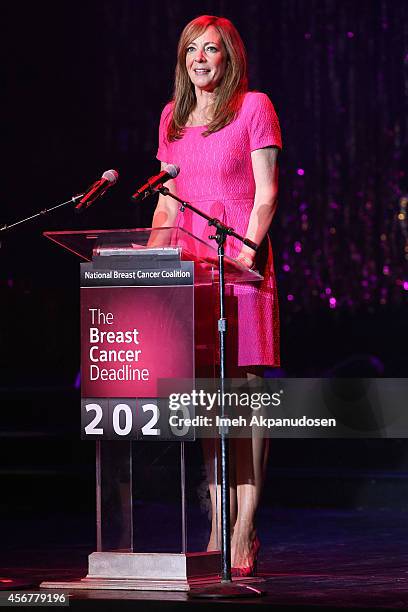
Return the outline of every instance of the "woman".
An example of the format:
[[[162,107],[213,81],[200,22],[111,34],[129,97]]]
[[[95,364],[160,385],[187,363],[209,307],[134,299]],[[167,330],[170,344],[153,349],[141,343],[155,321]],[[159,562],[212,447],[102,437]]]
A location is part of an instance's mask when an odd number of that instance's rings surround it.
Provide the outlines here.
[[[229,377],[258,373],[261,367],[279,365],[279,330],[278,307],[271,248],[267,234],[276,207],[278,178],[277,156],[281,145],[279,124],[271,102],[264,93],[248,92],[246,51],[238,32],[228,19],[204,15],[193,20],[184,28],[179,41],[175,81],[174,98],[163,110],[160,124],[158,158],[162,164],[172,163],[180,166],[180,175],[166,184],[170,191],[214,217],[218,218],[260,246],[257,253],[234,239],[227,238],[226,254],[238,259],[245,267],[258,269],[265,278],[261,283],[229,287],[227,294],[227,312],[229,323],[229,343],[227,347],[227,373]],[[259,547],[255,526],[255,515],[259,500],[267,455],[267,442],[261,439],[231,441],[231,523],[232,533],[231,550],[233,575],[248,575],[253,572]],[[190,211],[179,213],[177,203],[170,198],[160,195],[153,219],[153,227],[180,225],[207,243],[210,231],[206,222]],[[219,496],[212,482],[210,489],[213,514],[212,529],[208,550],[218,549],[219,529],[216,519]],[[204,304],[203,312],[196,312],[200,331],[196,332],[196,344],[201,345],[197,335],[209,329],[203,322],[208,304]],[[207,460],[212,456],[207,448]]]

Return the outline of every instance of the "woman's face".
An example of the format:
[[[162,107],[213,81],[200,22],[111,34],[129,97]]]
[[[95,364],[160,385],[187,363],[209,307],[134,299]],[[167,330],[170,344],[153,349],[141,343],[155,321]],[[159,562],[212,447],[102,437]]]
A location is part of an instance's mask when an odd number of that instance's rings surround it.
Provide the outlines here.
[[[227,55],[220,35],[214,26],[209,26],[204,33],[192,41],[188,46],[186,50],[186,67],[190,78],[194,86],[201,90],[211,92],[218,86],[225,72],[225,68],[227,59]]]

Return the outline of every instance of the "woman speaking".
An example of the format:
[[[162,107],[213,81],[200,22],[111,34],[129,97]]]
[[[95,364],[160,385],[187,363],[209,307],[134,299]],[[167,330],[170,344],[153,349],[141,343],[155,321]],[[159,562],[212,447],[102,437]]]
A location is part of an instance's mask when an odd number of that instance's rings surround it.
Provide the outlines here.
[[[181,167],[178,178],[166,182],[169,190],[211,216],[218,218],[237,232],[259,245],[257,253],[228,236],[225,252],[249,268],[256,268],[264,277],[263,281],[227,287],[226,303],[228,321],[227,372],[229,377],[243,377],[261,373],[264,367],[279,366],[279,315],[271,246],[267,235],[277,204],[278,174],[277,159],[281,144],[279,123],[271,101],[264,93],[248,91],[246,52],[241,38],[233,24],[226,18],[204,15],[190,22],[184,29],[179,40],[173,100],[165,106],[161,116],[157,157],[163,165],[171,163]],[[255,516],[259,501],[268,451],[267,439],[231,439],[231,540],[232,574],[236,576],[250,576],[255,570],[259,544],[256,533]],[[153,220],[153,227],[181,226],[207,243],[209,228],[206,221],[188,210],[180,214],[176,201],[160,194]],[[218,549],[219,533],[216,487],[210,482],[213,521],[208,550]],[[196,316],[202,331],[208,305],[199,304]]]

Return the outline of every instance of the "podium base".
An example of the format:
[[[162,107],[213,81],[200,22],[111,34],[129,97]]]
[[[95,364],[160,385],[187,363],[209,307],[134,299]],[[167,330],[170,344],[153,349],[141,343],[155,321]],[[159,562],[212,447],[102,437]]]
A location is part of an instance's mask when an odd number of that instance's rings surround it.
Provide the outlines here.
[[[94,590],[103,589],[165,591],[189,591],[193,588],[213,584],[220,581],[219,573],[221,561],[219,552],[188,553],[133,553],[111,552],[93,552],[88,559],[88,575],[81,580],[68,582],[58,581],[46,581],[41,583],[41,588],[56,589],[83,589]]]

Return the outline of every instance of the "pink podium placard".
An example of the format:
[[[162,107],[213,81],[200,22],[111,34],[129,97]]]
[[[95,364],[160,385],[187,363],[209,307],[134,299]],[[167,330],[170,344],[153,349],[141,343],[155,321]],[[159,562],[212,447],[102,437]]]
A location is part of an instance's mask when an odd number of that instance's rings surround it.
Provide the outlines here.
[[[157,397],[157,381],[162,378],[188,378],[194,376],[194,322],[193,263],[182,261],[183,277],[179,269],[136,271],[138,270],[109,269],[97,270],[90,264],[81,264],[81,395],[86,398],[141,397]]]

